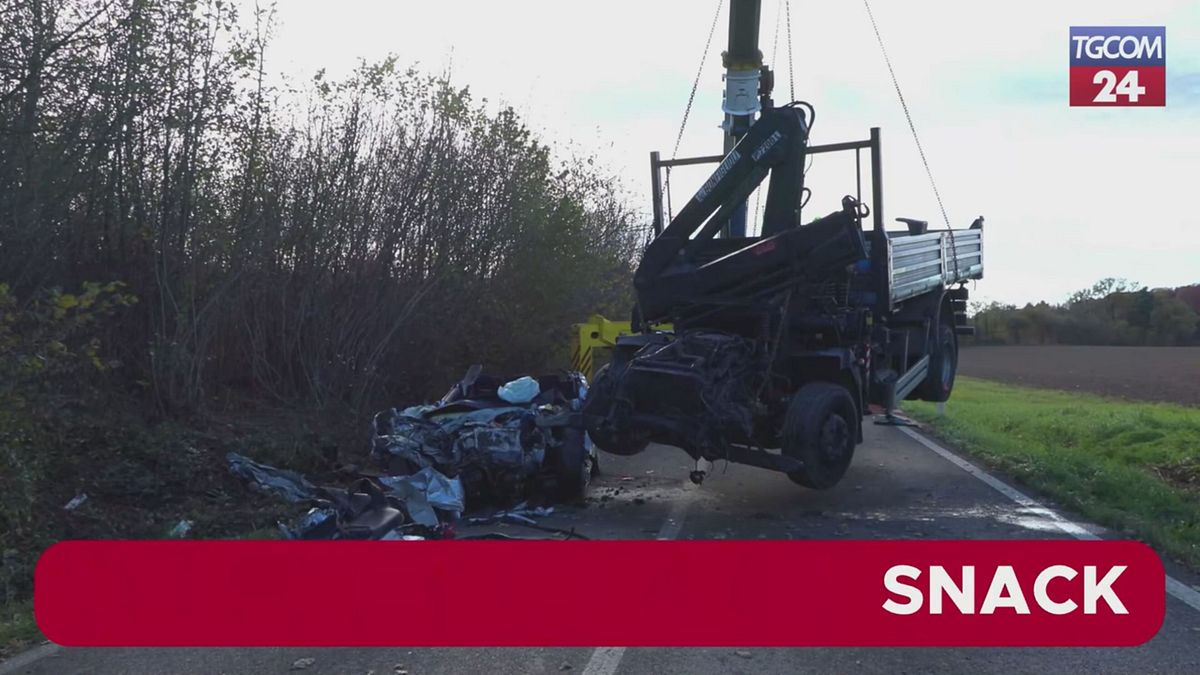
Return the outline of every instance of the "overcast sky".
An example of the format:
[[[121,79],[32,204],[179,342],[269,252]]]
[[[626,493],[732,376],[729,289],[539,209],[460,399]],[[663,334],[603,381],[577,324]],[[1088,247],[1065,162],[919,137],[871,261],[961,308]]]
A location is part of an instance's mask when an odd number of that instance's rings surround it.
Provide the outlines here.
[[[875,0],[873,8],[953,224],[965,228],[977,214],[986,216],[986,278],[977,284],[975,297],[1018,303],[1042,299],[1057,301],[1105,276],[1123,276],[1153,287],[1200,283],[1200,2],[1102,1],[976,3],[959,1]],[[376,61],[390,53],[433,73],[450,70],[455,81],[496,104],[512,104],[547,141],[598,156],[649,213],[648,151],[671,152],[718,0],[493,0],[489,1],[281,0],[268,69],[301,83],[322,67],[332,76],[344,75],[361,59]],[[861,3],[791,0],[796,96],[817,106],[813,144],[865,138],[871,125],[883,127],[887,219],[903,216],[940,222],[939,212]],[[1162,25],[1167,34],[1167,108],[1068,108],[1068,34],[1071,25]],[[725,46],[726,0],[679,155],[715,154],[721,149],[721,51]],[[854,187],[853,162],[816,157],[807,182],[815,192],[805,219],[831,211]],[[760,46],[777,75],[776,100],[787,101],[789,72],[783,0],[764,0]],[[676,172],[674,202],[678,210],[708,171]]]

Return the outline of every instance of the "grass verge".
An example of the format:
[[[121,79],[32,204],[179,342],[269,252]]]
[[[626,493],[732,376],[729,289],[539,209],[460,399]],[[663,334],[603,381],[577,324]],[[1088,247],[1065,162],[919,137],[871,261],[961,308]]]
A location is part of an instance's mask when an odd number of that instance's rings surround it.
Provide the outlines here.
[[[365,458],[353,418],[327,420],[295,410],[245,408],[227,416],[148,422],[133,405],[111,395],[107,409],[77,403],[65,413],[48,405],[0,405],[0,660],[42,639],[32,614],[33,574],[39,554],[55,542],[70,539],[163,539],[184,519],[191,523],[189,538],[277,538],[277,522],[298,516],[298,506],[254,489],[227,470],[226,453],[238,452],[268,463],[300,470],[321,484],[338,477],[336,467],[345,462],[360,463]]]
[[[1194,568],[1200,568],[1200,408],[1170,404],[1132,402],[1082,394],[1028,388],[963,377],[958,379],[945,418],[936,415],[936,403],[907,402],[904,411],[933,428],[940,437],[1099,523],[1141,539]]]
[[[36,624],[33,612],[32,601],[27,600],[0,606],[0,659],[6,658],[27,646],[44,639]]]

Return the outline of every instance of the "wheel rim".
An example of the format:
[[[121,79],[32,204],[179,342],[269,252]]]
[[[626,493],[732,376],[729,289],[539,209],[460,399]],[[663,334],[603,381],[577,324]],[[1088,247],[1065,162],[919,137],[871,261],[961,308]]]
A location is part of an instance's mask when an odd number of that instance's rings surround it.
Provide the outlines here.
[[[828,417],[822,426],[819,441],[819,455],[823,464],[830,465],[837,465],[845,461],[849,455],[847,445],[849,437],[849,427],[844,418],[834,413]]]

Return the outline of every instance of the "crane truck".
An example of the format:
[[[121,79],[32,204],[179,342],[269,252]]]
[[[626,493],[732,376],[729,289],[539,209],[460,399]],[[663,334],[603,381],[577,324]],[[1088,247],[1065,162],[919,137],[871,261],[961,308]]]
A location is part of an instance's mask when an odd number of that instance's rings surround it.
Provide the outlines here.
[[[624,456],[642,452],[653,443],[680,447],[700,464],[720,459],[783,472],[796,483],[817,490],[835,486],[847,470],[873,404],[891,413],[906,398],[944,402],[952,393],[957,365],[959,336],[971,334],[966,315],[967,281],[983,277],[983,217],[967,228],[934,230],[924,220],[900,218],[902,229],[885,229],[880,130],[872,127],[866,139],[819,145],[808,143],[816,109],[804,102],[773,102],[773,75],[758,48],[760,0],[731,0],[728,49],[722,56],[725,69],[725,153],[717,156],[666,159],[651,153],[654,237],[645,250],[633,280],[636,302],[630,333],[613,338],[611,361],[596,372],[581,416],[589,436],[600,450]],[[823,153],[854,153],[856,170],[855,192],[842,198],[840,209],[804,223],[802,213],[809,190],[804,186],[806,158]],[[666,168],[716,163],[711,175],[664,227],[662,173]],[[761,226],[748,235],[748,198],[767,180]],[[863,195],[863,172],[869,173],[869,197]]]

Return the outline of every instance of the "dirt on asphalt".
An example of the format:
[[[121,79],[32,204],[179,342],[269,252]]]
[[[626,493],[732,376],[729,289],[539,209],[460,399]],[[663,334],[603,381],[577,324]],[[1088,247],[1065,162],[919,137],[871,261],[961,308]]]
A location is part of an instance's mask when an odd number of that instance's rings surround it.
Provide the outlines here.
[[[1200,347],[1053,346],[964,347],[960,354],[959,372],[963,375],[1019,385],[1090,393],[1133,400],[1168,402],[1194,406],[1200,405]]]

